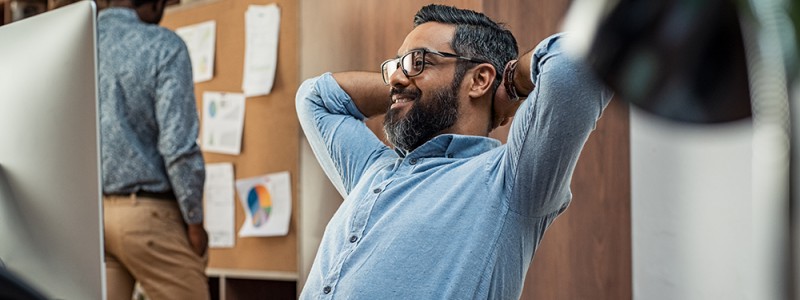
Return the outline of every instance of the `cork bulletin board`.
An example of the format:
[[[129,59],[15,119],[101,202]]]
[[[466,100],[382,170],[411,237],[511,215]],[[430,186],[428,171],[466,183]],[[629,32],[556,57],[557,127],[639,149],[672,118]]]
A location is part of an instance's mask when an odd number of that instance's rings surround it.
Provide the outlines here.
[[[297,1],[199,0],[191,3],[168,7],[161,25],[173,29],[212,20],[216,21],[216,33],[214,75],[212,80],[194,84],[198,108],[202,108],[202,96],[205,91],[242,93],[242,85],[245,51],[245,13],[249,5],[266,5],[276,3],[280,9],[280,18],[277,66],[274,84],[270,95],[246,98],[244,125],[240,155],[232,155],[204,152],[205,163],[229,162],[233,164],[236,179],[248,178],[287,170],[291,176],[292,210],[288,236],[238,238],[238,232],[246,217],[237,195],[235,199],[234,248],[211,248],[209,254],[209,268],[261,271],[297,272],[297,194],[299,150],[299,125],[294,106],[294,96],[299,85],[298,33],[298,12]]]

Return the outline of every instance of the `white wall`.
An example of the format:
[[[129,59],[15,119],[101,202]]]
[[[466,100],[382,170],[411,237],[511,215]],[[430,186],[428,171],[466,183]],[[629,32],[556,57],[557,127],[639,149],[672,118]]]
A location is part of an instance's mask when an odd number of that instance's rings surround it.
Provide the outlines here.
[[[708,126],[682,125],[659,119],[631,107],[631,147],[633,299],[681,299],[685,300],[728,299],[752,299],[753,284],[750,280],[752,259],[752,185],[753,127],[749,120],[732,124]]]

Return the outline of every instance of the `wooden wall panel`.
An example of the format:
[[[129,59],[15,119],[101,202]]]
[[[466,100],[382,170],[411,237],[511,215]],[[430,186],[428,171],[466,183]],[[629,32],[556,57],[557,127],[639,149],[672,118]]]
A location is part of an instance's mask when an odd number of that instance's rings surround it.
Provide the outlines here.
[[[350,0],[329,1],[319,0],[302,0],[301,74],[303,78],[315,76],[327,71],[333,72],[354,70],[379,71],[380,64],[386,59],[394,57],[405,37],[413,28],[413,16],[420,7],[430,3],[437,3],[457,6],[464,8],[480,9],[481,0],[453,0],[441,1],[407,0],[378,1]]]
[[[529,270],[522,299],[632,299],[632,276],[630,202],[630,166],[629,113],[627,103],[612,100],[597,127],[590,137],[576,167],[572,183],[573,201],[565,213],[556,220],[546,234]]]
[[[631,271],[630,206],[630,154],[628,105],[614,100],[606,110],[597,127],[588,140],[577,165],[572,182],[573,201],[565,214],[558,218],[546,234],[529,270],[522,299],[632,299]],[[569,0],[550,1],[485,1],[485,13],[495,19],[506,23],[517,38],[521,52],[529,51],[544,38],[561,30],[561,24],[570,4]],[[501,128],[491,134],[504,141],[508,128]]]
[[[495,1],[485,0],[483,7],[483,12],[495,20],[506,24],[509,29],[513,32],[517,40],[521,54],[530,50],[540,41],[550,35],[560,30],[561,21],[567,10],[571,1],[567,0],[541,1],[543,0],[529,1],[518,0],[514,1]]]
[[[299,86],[298,19],[298,2],[294,0],[217,0],[213,1],[200,1],[167,9],[162,25],[170,29],[216,19],[217,33],[214,77],[211,81],[195,84],[198,107],[202,108],[202,92],[207,91],[232,92],[241,93],[244,55],[244,20],[245,12],[250,4],[264,5],[274,3],[280,7],[281,16],[276,76],[271,95],[247,98],[241,155],[203,153],[206,163],[233,162],[236,179],[252,177],[274,172],[289,171],[292,183],[293,207],[297,207],[297,191],[299,156],[299,126],[294,107],[294,96]],[[279,237],[243,238],[236,237],[235,247],[230,249],[219,248],[210,250],[209,267],[214,268],[293,272],[297,272],[297,210],[293,208],[288,235]],[[235,229],[237,233],[245,218],[237,194],[235,202]]]

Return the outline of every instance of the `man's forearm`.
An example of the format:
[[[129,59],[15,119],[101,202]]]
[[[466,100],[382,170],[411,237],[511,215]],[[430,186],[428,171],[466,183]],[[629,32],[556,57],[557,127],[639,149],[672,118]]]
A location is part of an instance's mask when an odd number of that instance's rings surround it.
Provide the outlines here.
[[[343,72],[333,74],[334,78],[342,89],[351,97],[361,113],[368,118],[386,113],[391,104],[389,93],[390,88],[384,84],[380,73],[370,72]]]

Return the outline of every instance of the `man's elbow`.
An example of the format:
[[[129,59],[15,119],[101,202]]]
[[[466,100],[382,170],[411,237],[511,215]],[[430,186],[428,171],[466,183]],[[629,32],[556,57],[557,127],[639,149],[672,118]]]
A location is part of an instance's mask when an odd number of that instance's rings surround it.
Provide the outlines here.
[[[309,105],[310,100],[309,99],[316,93],[315,86],[316,81],[318,77],[313,77],[315,78],[310,78],[305,80],[300,86],[297,91],[295,100],[296,108],[298,114],[302,113],[302,112],[307,105]]]

